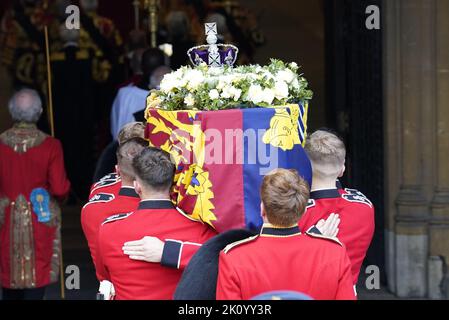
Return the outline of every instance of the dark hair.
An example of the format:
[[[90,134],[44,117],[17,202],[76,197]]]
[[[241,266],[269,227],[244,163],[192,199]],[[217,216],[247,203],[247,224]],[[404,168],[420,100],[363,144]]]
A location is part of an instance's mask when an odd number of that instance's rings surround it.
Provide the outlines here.
[[[132,163],[134,158],[145,148],[148,147],[148,143],[145,139],[136,137],[137,138],[133,138],[126,140],[123,144],[119,145],[116,153],[118,166],[120,167],[120,172],[122,176],[134,180],[135,175]]]
[[[148,187],[156,191],[165,191],[171,187],[174,179],[175,167],[170,158],[170,155],[166,152],[160,149],[152,147],[146,148],[138,155],[133,159],[133,166],[136,176]]]
[[[151,48],[146,50],[145,50],[142,56],[142,70],[145,75],[151,75],[152,72],[157,68],[163,65],[165,65],[165,55],[163,51],[157,48]]]
[[[281,227],[288,227],[297,224],[301,216],[304,212],[309,198],[309,187],[307,182],[298,175],[297,171],[284,169],[276,169],[263,178],[261,190],[261,198],[269,223]]]

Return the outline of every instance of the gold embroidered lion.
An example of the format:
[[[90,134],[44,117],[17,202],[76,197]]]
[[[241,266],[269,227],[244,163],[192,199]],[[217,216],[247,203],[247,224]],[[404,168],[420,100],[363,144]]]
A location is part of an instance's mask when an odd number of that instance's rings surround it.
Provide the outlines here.
[[[293,104],[286,107],[275,108],[275,114],[272,118],[270,122],[270,129],[264,134],[263,139],[264,144],[270,144],[275,147],[280,148],[284,151],[291,150],[293,149],[295,145],[301,144],[298,128],[298,122],[300,114],[299,105],[293,105]]]

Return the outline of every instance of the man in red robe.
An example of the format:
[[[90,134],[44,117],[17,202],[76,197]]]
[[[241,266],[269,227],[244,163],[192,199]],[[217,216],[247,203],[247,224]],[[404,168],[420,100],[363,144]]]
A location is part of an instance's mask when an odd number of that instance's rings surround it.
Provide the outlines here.
[[[60,210],[56,200],[60,200],[67,196],[70,189],[70,183],[66,177],[62,148],[60,142],[38,130],[36,124],[42,112],[42,104],[36,90],[24,89],[15,94],[9,102],[9,110],[15,125],[0,135],[0,268],[1,284],[3,288],[3,299],[8,300],[33,299],[43,299],[45,292],[45,287],[58,280],[60,253],[60,227],[61,223]]]

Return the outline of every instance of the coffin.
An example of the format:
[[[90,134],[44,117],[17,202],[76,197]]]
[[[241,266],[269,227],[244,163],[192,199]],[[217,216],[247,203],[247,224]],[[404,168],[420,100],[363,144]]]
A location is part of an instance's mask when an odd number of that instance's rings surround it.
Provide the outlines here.
[[[260,197],[259,192],[263,176],[276,168],[295,169],[310,185],[312,177],[311,163],[303,149],[306,136],[308,103],[304,102],[285,106],[211,111],[170,111],[159,109],[147,108],[145,116],[147,121],[146,136],[152,146],[159,147],[170,153],[176,165],[176,172],[172,197],[178,207],[193,218],[209,224],[219,232],[237,228],[259,229],[263,223],[260,213]]]

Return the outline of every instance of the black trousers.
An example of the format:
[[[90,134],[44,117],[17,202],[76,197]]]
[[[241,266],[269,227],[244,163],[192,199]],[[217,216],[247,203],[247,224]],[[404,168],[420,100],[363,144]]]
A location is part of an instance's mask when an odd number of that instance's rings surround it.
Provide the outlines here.
[[[22,300],[43,300],[45,293],[46,287],[41,287],[43,288],[25,289],[12,289],[2,288],[3,300],[7,301]]]

